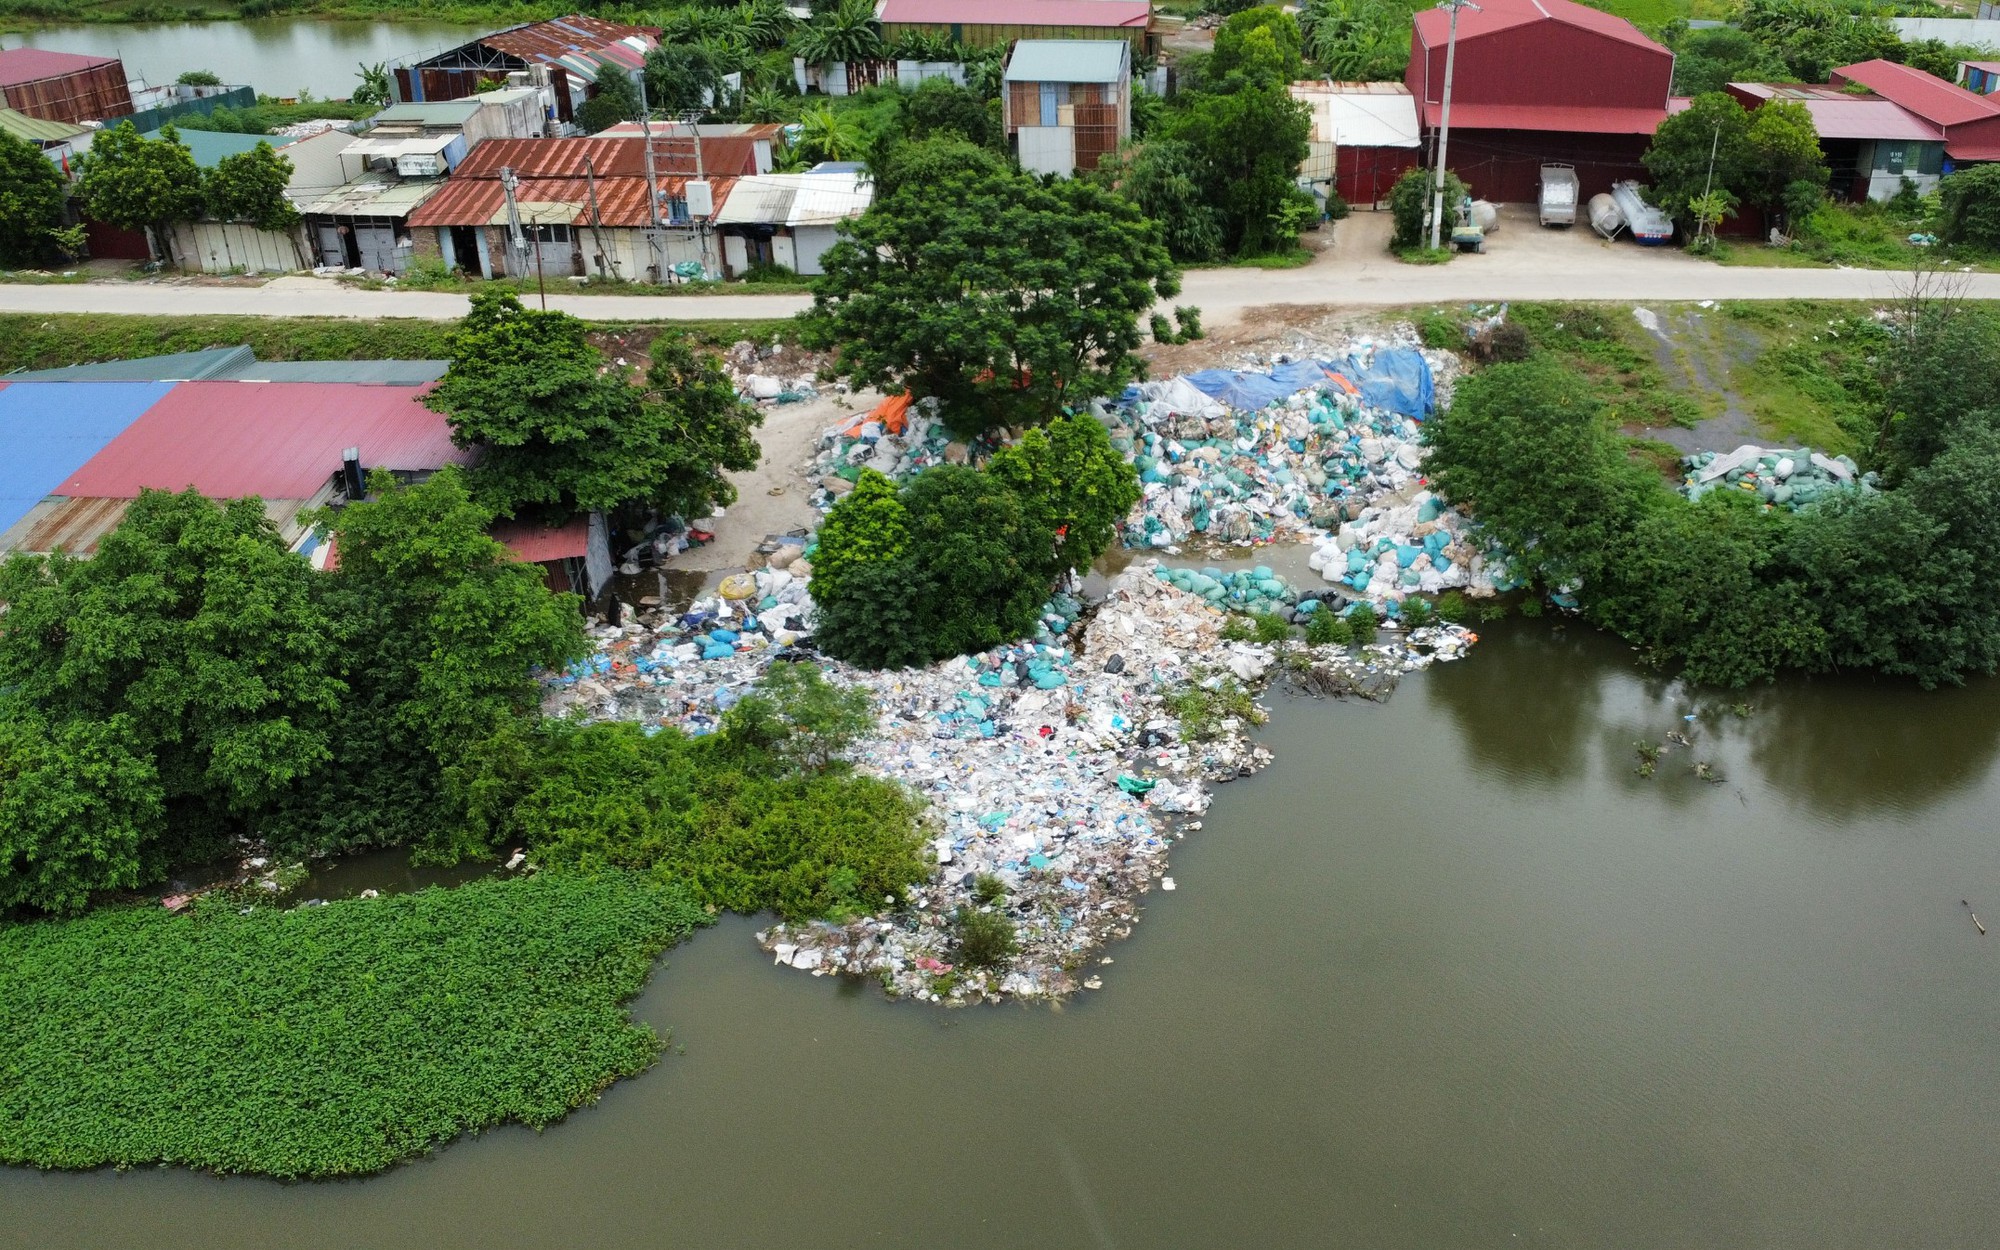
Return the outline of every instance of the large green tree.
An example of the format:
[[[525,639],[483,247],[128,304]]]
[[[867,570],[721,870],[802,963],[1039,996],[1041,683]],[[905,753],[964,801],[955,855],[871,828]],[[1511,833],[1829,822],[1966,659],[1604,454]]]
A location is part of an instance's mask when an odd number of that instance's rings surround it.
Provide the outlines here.
[[[380,470],[369,481],[371,497],[320,518],[339,551],[339,565],[314,583],[339,641],[339,668],[350,691],[331,735],[333,766],[293,792],[274,836],[288,852],[327,853],[365,846],[434,843],[460,823],[444,802],[442,772],[475,743],[535,714],[539,692],[532,670],[566,663],[587,651],[576,597],[550,592],[539,567],[521,563],[487,533],[493,513],[473,500],[462,471],[449,466],[416,486],[401,486]]]
[[[638,118],[641,108],[638,88],[626,73],[619,71],[607,71],[598,78],[595,91],[579,109],[576,116],[577,124],[584,132],[593,134],[620,123]]]
[[[328,762],[330,723],[347,689],[335,673],[333,624],[313,593],[310,567],[286,549],[257,499],[217,503],[191,491],[142,493],[90,560],[15,555],[0,567],[0,599],[9,605],[0,641],[0,685],[11,705],[42,718],[54,743],[67,743],[115,724],[130,754],[153,769],[168,819],[161,835],[140,850],[141,872],[148,877],[188,854],[214,851],[228,836],[249,833],[277,798]]]
[[[1310,108],[1290,95],[1283,80],[1244,82],[1229,91],[1193,93],[1167,126],[1167,137],[1184,143],[1195,156],[1204,198],[1218,212],[1225,249],[1241,255],[1269,254],[1289,249],[1316,212],[1312,197],[1297,186],[1297,170],[1308,155],[1311,129]]]
[[[301,221],[297,208],[285,194],[294,170],[293,163],[266,142],[260,142],[252,150],[224,157],[204,175],[203,187],[208,215],[224,221],[244,221],[273,232],[287,229]]]
[[[1200,181],[1203,171],[1190,145],[1173,139],[1155,139],[1127,148],[1121,159],[1101,164],[1098,173],[1160,226],[1165,244],[1175,261],[1199,262],[1213,259],[1222,248],[1222,229],[1216,209],[1207,200]]]
[[[1300,25],[1293,15],[1273,5],[1248,9],[1228,17],[1217,30],[1206,72],[1211,81],[1239,80],[1258,83],[1288,83],[1300,76],[1302,37]]]
[[[1742,195],[1750,116],[1733,96],[1719,90],[1694,97],[1688,108],[1661,121],[1642,159],[1651,178],[1650,193],[1657,204],[1679,220],[1691,217],[1690,203],[1712,186]]]
[[[171,225],[200,218],[206,207],[202,172],[172,126],[164,128],[160,140],[145,139],[128,120],[95,135],[90,151],[81,158],[74,194],[85,215],[118,228],[147,232],[158,255],[172,259]]]
[[[38,263],[51,251],[49,232],[62,226],[65,194],[64,180],[58,168],[32,144],[0,130],[0,266],[23,266]]]
[[[165,813],[158,773],[151,759],[133,749],[134,729],[128,717],[64,720],[52,724],[33,712],[0,715],[0,914],[20,906],[53,913],[80,912],[94,891],[138,886],[145,877],[145,849],[160,836]]]
[[[865,385],[884,385],[940,400],[948,424],[969,434],[1004,425],[1041,422],[1058,415],[1063,404],[1110,392],[1137,373],[1141,318],[1158,300],[1178,293],[1179,276],[1155,226],[1126,199],[1085,181],[1045,181],[994,166],[991,153],[958,140],[929,140],[907,159],[935,156],[924,183],[900,180],[887,189],[826,255],[805,326],[809,342],[835,352],[835,368]]]
[[[989,474],[1009,486],[1022,501],[1027,519],[1055,537],[1045,581],[1061,571],[1081,572],[1115,540],[1120,524],[1142,495],[1137,471],[1112,445],[1103,425],[1086,413],[1056,419],[1044,429],[1028,430],[1019,442],[996,453],[987,468]]]
[[[1823,0],[1747,0],[1735,24],[1782,60],[1793,79],[1805,82],[1825,82],[1830,71],[1840,66],[1877,58],[1891,58],[1900,50],[1900,41],[1893,27],[1878,11],[1858,12],[1847,6],[1827,3]]]
[[[1670,32],[1669,41],[1675,54],[1673,88],[1676,94],[1692,97],[1723,90],[1729,82],[1779,82],[1791,80],[1793,76],[1783,60],[1752,35],[1730,26],[1690,29],[1683,26]]]
[[[654,341],[644,387],[635,386],[608,365],[588,341],[586,324],[566,314],[525,309],[511,293],[482,293],[452,338],[451,364],[445,378],[425,397],[425,404],[449,418],[458,445],[483,449],[472,475],[473,495],[505,517],[528,511],[553,520],[580,511],[646,507],[696,517],[736,498],[723,472],[754,469],[759,455],[753,432],[762,415],[739,398],[715,360],[695,354],[679,336],[666,333]]]

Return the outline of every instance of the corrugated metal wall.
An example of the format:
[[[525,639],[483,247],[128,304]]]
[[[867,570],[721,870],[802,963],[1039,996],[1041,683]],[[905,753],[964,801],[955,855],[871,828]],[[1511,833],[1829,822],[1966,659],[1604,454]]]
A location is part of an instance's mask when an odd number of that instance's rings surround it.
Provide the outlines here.
[[[1042,40],[1124,39],[1133,45],[1135,55],[1142,52],[1146,32],[1143,27],[1125,28],[1090,26],[990,25],[929,23],[883,23],[882,36],[884,44],[893,44],[902,34],[944,35],[968,47],[1006,46],[1020,39]]]
[[[129,87],[122,62],[112,61],[68,74],[0,89],[0,99],[6,106],[32,117],[71,123],[121,118],[133,112]]]

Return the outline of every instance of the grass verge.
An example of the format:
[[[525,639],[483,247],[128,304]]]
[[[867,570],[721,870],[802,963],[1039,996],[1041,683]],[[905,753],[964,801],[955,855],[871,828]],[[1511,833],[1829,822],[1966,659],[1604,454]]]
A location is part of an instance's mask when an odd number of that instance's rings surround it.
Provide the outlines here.
[[[0,1162],[55,1168],[168,1164],[285,1177],[326,1177],[374,1172],[464,1133],[515,1120],[540,1129],[655,1061],[663,1042],[623,1008],[644,984],[656,956],[706,919],[684,896],[627,873],[488,880],[459,888],[284,911],[260,908],[242,914],[227,898],[201,903],[188,916],[142,907],[98,912],[83,919],[0,928],[0,1030]]]

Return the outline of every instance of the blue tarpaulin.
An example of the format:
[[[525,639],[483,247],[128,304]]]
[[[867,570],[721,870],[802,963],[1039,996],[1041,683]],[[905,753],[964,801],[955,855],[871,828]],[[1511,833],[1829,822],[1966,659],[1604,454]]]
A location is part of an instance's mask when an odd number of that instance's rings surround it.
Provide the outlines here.
[[[1428,364],[1417,350],[1405,348],[1388,348],[1377,351],[1366,369],[1353,359],[1340,362],[1293,361],[1266,373],[1211,369],[1186,375],[1188,382],[1207,395],[1239,411],[1259,411],[1299,391],[1315,387],[1342,390],[1332,375],[1341,375],[1355,383],[1368,404],[1420,420],[1427,416],[1434,405],[1434,386]]]
[[[172,383],[118,382],[0,382],[0,533],[4,533],[170,391]]]

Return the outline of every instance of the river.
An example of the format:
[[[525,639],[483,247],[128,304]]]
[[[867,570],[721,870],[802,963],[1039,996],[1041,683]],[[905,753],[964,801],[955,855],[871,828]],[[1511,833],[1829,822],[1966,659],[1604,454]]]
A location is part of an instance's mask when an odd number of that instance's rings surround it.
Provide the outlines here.
[[[659,1066],[545,1132],[500,1130],[365,1182],[291,1185],[156,1170],[76,1175],[0,1172],[0,1242],[36,1247],[661,1246],[1584,1248],[1990,1246],[2000,1209],[1987,1146],[2000,1106],[2000,938],[1978,936],[1959,900],[1981,901],[2000,922],[1999,682],[1929,694],[1878,684],[1803,681],[1702,704],[1697,723],[1680,688],[1634,669],[1624,646],[1590,632],[1523,620],[1493,627],[1469,659],[1408,678],[1385,706],[1274,698],[1273,767],[1222,790],[1202,830],[1174,851],[1175,894],[1155,894],[1134,938],[1110,948],[1104,988],[1065,1005],[946,1010],[886,1001],[874,987],[772,968],[734,918],[672,953],[636,1009],[676,1041]],[[1680,729],[1697,743],[1638,777],[1633,743]],[[1694,759],[1713,762],[1720,784],[1692,776]]]
[[[306,89],[321,98],[346,98],[357,84],[357,66],[424,56],[465,42],[496,27],[473,27],[424,22],[330,21],[285,17],[237,21],[137,24],[89,24],[38,28],[29,32],[0,35],[0,47],[31,46],[59,51],[121,57],[129,74],[153,85],[171,83],[183,72],[207,68],[229,83],[248,83],[264,94],[291,98]]]

